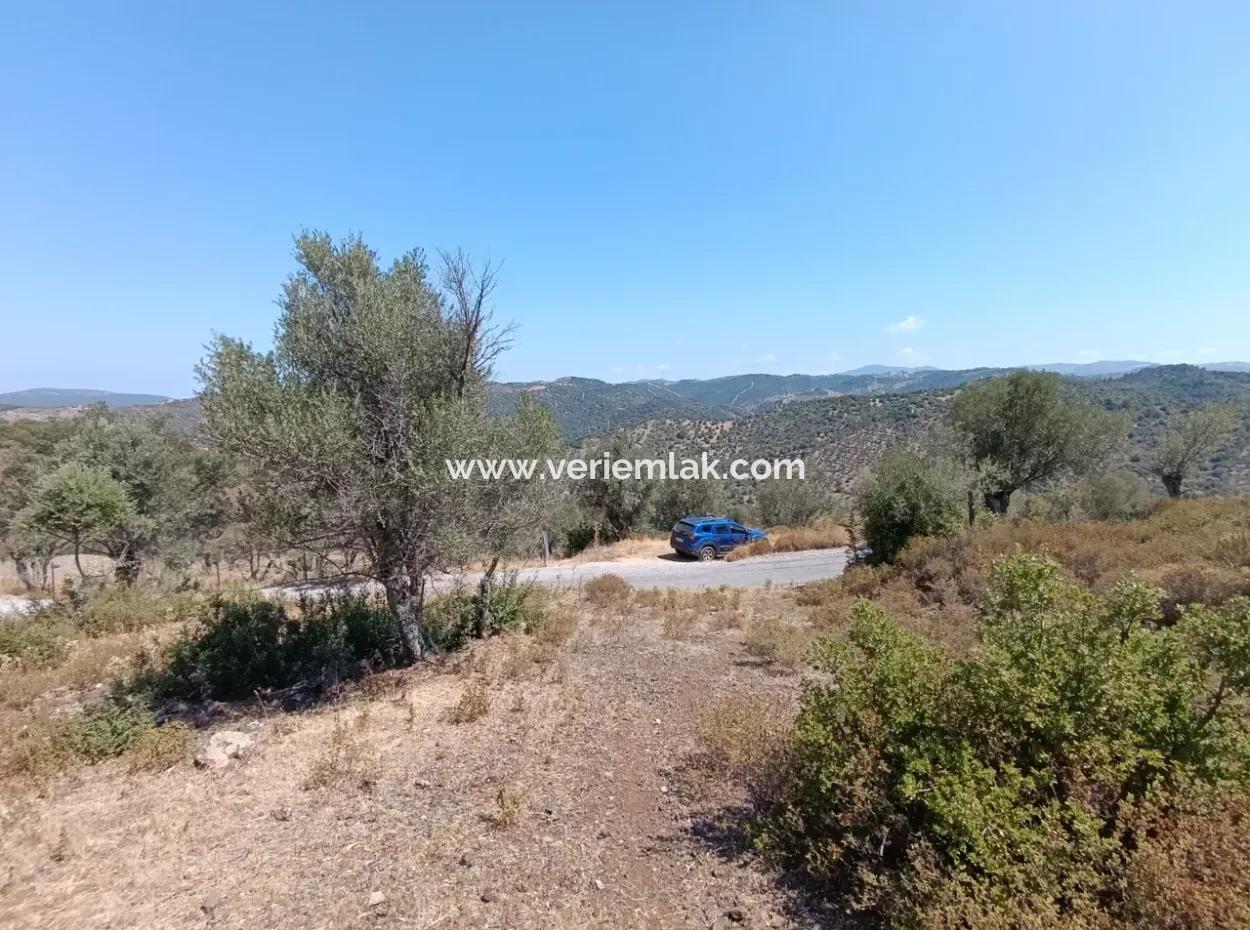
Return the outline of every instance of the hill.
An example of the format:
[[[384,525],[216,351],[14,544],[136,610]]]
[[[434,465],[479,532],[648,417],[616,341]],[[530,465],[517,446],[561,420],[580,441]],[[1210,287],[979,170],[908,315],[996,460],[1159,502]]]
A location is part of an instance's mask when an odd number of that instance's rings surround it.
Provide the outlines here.
[[[847,490],[857,476],[891,446],[919,441],[937,426],[956,391],[952,386],[933,389],[867,396],[847,395],[789,404],[728,420],[658,419],[637,427],[633,432],[646,446],[688,456],[706,450],[722,459],[803,457],[811,474],[825,476],[838,490]],[[1238,434],[1189,484],[1198,492],[1230,492],[1250,490],[1250,373],[1209,371],[1195,366],[1155,366],[1112,379],[1072,379],[1073,388],[1105,409],[1128,412],[1133,423],[1121,464],[1146,478],[1151,457],[1173,415],[1217,403],[1238,403],[1245,413]]]
[[[114,392],[89,389],[35,388],[0,394],[0,406],[36,408],[47,408],[85,406],[102,403],[111,407],[161,404],[171,399],[162,395]]]

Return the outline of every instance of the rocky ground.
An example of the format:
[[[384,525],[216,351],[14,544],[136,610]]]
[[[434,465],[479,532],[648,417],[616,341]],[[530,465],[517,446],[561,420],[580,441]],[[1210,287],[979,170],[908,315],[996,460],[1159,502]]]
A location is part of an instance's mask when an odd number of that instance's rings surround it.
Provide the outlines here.
[[[411,671],[376,676],[338,703],[299,714],[237,715],[214,728],[244,734],[222,758],[187,759],[158,774],[130,773],[118,763],[103,764],[54,782],[43,795],[6,797],[0,815],[0,926],[7,928],[332,928],[354,926],[441,928],[654,928],[805,927],[833,925],[751,853],[742,835],[742,788],[706,767],[696,732],[710,707],[745,694],[782,708],[792,700],[799,679],[744,648],[752,615],[789,616],[796,610],[786,591],[757,591],[712,612],[641,609],[617,612],[580,605],[580,629],[565,644],[537,643],[522,635],[500,636],[466,654]]]

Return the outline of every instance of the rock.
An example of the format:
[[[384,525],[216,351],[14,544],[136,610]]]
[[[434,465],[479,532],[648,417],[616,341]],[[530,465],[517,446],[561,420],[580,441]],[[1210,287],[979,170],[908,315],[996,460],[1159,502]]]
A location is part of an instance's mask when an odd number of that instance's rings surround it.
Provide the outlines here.
[[[283,807],[274,810],[270,813],[273,819],[280,822],[286,822],[290,820],[291,814],[290,809]]]
[[[480,895],[481,901],[485,903],[494,903],[500,900],[500,894],[492,887],[488,887],[483,889]]]
[[[197,750],[194,756],[195,765],[202,768],[222,768],[238,757],[254,744],[255,737],[239,731],[223,730],[215,733]]]
[[[414,783],[415,787],[419,789],[429,789],[431,786],[431,782],[425,779],[418,778]]]
[[[476,857],[472,851],[465,851],[460,858],[460,865],[467,867],[471,867],[475,865],[476,861]]]
[[[371,908],[377,908],[386,902],[386,896],[382,891],[376,890],[370,893],[367,902],[367,906]]]
[[[595,890],[601,891],[604,890],[605,886],[604,882],[598,878],[594,878],[591,883]]]
[[[732,922],[741,924],[747,920],[747,913],[745,909],[738,906],[729,908],[724,915]]]

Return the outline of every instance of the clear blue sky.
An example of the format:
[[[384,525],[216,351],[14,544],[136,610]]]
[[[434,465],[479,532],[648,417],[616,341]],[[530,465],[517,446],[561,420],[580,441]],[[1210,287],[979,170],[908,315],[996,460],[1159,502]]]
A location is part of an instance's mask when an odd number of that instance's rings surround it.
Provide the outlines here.
[[[302,227],[361,232],[387,259],[407,247],[456,247],[506,263],[496,309],[519,326],[516,348],[500,362],[500,377],[706,377],[746,371],[833,371],[873,362],[961,366],[1132,357],[1160,361],[1250,359],[1250,11],[1246,2],[966,4],[862,2],[515,2],[482,4],[6,3],[0,52],[0,390],[47,385],[190,394],[193,366],[214,329],[268,345],[281,281],[291,269],[291,235]]]

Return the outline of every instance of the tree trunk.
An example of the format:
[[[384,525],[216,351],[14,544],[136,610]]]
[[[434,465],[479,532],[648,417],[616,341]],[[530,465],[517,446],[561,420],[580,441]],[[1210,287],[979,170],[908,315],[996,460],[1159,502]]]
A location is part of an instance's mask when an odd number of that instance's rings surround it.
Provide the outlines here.
[[[80,544],[77,538],[75,538],[73,544],[73,554],[75,565],[81,578],[85,578],[85,574],[81,565],[80,556]]]
[[[424,577],[419,575],[415,577],[407,571],[397,570],[385,575],[382,581],[389,609],[397,625],[405,662],[411,664],[423,657],[424,647],[422,640],[421,622],[424,594]]]
[[[1163,484],[1167,493],[1170,498],[1177,498],[1181,497],[1183,476],[1178,473],[1165,473],[1160,476]]]
[[[997,515],[1002,516],[1006,515],[1008,509],[1011,491],[1007,489],[997,489],[999,490],[987,491],[984,496],[985,505],[991,512]]]
[[[31,575],[31,568],[28,562],[24,557],[17,556],[14,558],[15,570],[18,579],[23,585],[27,591],[34,591],[36,586]]]
[[[114,579],[120,585],[126,587],[132,586],[138,579],[141,569],[141,561],[129,546],[117,557],[114,568]]]
[[[484,640],[490,634],[493,623],[492,613],[491,615],[494,575],[500,559],[496,556],[490,564],[479,584],[479,601],[476,622],[476,637]]]
[[[967,492],[967,512],[968,526],[971,527],[975,525],[976,511],[975,498],[974,491],[970,489]]]

